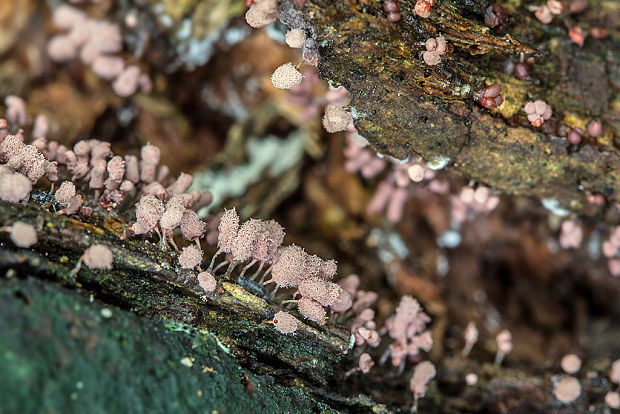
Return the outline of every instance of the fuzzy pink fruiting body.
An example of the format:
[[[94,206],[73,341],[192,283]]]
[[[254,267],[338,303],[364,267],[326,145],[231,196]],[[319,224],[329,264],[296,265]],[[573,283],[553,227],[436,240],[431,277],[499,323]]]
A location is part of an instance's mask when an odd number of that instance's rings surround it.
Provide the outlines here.
[[[272,322],[277,330],[281,333],[286,334],[290,334],[294,333],[297,329],[299,322],[294,316],[287,312],[283,311],[279,311],[273,316]]]
[[[581,394],[581,385],[577,379],[573,377],[565,377],[555,384],[553,391],[555,398],[559,401],[564,404],[569,404],[575,401]]]
[[[231,253],[235,239],[239,230],[239,217],[236,212],[235,208],[231,209],[225,209],[220,219],[218,227],[218,248],[223,252]]]
[[[192,269],[199,265],[202,261],[203,257],[203,253],[201,249],[195,245],[191,245],[183,248],[181,253],[178,257],[179,264],[182,268],[187,269]]]
[[[574,374],[578,372],[581,367],[582,363],[581,359],[577,355],[573,354],[568,354],[563,357],[561,361],[561,366],[564,371],[568,374]]]
[[[414,8],[414,12],[420,17],[424,18],[428,18],[431,14],[431,10],[432,2],[428,0],[418,0],[415,5]]]
[[[544,24],[548,24],[552,21],[553,17],[553,16],[547,5],[542,6],[536,10],[535,15],[538,20],[542,23]]]
[[[37,243],[37,233],[35,227],[27,223],[21,222],[15,222],[11,227],[10,237],[14,244],[21,248],[28,248]]]
[[[75,186],[72,182],[68,181],[64,181],[57,190],[55,194],[56,201],[63,207],[69,207],[73,199],[76,195],[76,190]]]
[[[126,68],[120,73],[112,85],[113,88],[116,94],[122,97],[127,97],[132,95],[138,90],[139,84],[140,74],[141,76],[140,68],[134,65]]]
[[[253,28],[262,28],[274,22],[277,18],[277,0],[263,0],[259,2],[255,2],[248,10],[245,15],[246,22]]]
[[[295,28],[290,30],[286,32],[285,40],[288,46],[292,48],[302,48],[304,43],[306,39],[306,35],[303,29],[299,28]]]
[[[300,84],[303,79],[303,75],[290,63],[285,63],[276,69],[272,75],[271,79],[274,86],[279,89],[290,89],[295,86]]]
[[[216,280],[212,273],[206,272],[202,272],[197,275],[198,282],[201,288],[207,293],[212,293],[216,288],[217,284]]]
[[[327,132],[332,133],[343,131],[345,131],[352,120],[352,116],[350,112],[346,111],[343,107],[335,104],[330,104],[325,108],[325,112],[322,121],[324,127]]]
[[[305,276],[304,272],[307,253],[300,247],[295,245],[291,245],[282,248],[278,258],[273,265],[271,273],[273,281],[280,287],[297,287],[304,278]]]
[[[420,398],[425,396],[428,389],[428,384],[432,378],[434,378],[436,374],[436,370],[434,365],[428,361],[423,361],[416,365],[413,376],[410,381],[410,388],[414,395],[414,399],[417,400]]]
[[[161,152],[159,148],[151,144],[147,144],[141,148],[140,175],[140,180],[145,183],[150,183],[154,181],[156,177],[156,169],[161,157]]]
[[[169,195],[181,194],[186,192],[190,187],[192,185],[193,179],[191,175],[183,173],[181,173],[175,182],[168,187],[167,186],[167,191]]]
[[[182,234],[186,239],[191,240],[196,240],[201,238],[204,234],[206,230],[207,224],[197,215],[195,211],[188,209],[183,213],[180,223],[180,227]]]
[[[370,370],[375,364],[371,356],[367,353],[362,353],[360,356],[358,363],[358,366],[361,372],[365,374],[369,372]]]
[[[86,249],[83,255],[84,262],[88,267],[92,269],[107,270],[112,269],[113,261],[113,254],[111,250],[106,246],[99,244],[95,244]]]
[[[580,27],[576,26],[574,26],[569,29],[569,36],[572,41],[580,46],[584,44],[585,40],[585,35],[583,31]]]
[[[185,200],[183,196],[179,194],[177,194],[171,197],[166,204],[165,209],[159,220],[160,227],[164,230],[170,231],[176,228],[181,222],[183,215],[185,211]]]
[[[261,220],[251,219],[241,225],[233,242],[231,252],[233,256],[234,260],[242,262],[252,257],[257,239],[262,230],[262,225],[260,221]]]
[[[143,196],[137,204],[135,209],[136,215],[136,220],[143,225],[149,230],[153,229],[158,223],[165,210],[162,201],[155,197],[150,195],[148,196]]]
[[[600,136],[601,135],[603,131],[603,127],[601,122],[599,121],[591,121],[587,126],[586,130],[588,134],[592,137],[596,138]]]
[[[605,402],[610,408],[615,409],[619,409],[620,407],[620,393],[616,392],[608,392],[605,396],[604,401],[605,399]]]
[[[496,364],[500,365],[505,355],[511,352],[513,347],[512,342],[512,337],[510,331],[506,330],[502,330],[496,337],[497,348],[498,348],[495,360]]]
[[[313,321],[322,326],[325,322],[326,318],[326,314],[325,310],[321,304],[309,298],[302,297],[297,303],[299,311],[305,318]]]
[[[26,199],[32,190],[32,183],[27,177],[20,173],[8,173],[0,175],[0,199],[7,202],[16,203]]]

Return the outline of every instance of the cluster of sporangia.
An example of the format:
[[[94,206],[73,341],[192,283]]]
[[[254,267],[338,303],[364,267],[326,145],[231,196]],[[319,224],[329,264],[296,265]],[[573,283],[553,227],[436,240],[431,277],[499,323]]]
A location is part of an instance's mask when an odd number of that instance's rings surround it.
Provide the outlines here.
[[[247,23],[254,28],[258,29],[266,26],[278,19],[290,28],[287,32],[285,38],[287,45],[293,48],[302,49],[303,63],[313,66],[317,66],[319,57],[315,40],[307,36],[307,26],[296,7],[303,7],[305,2],[295,2],[295,7],[291,7],[288,2],[279,4],[277,0],[254,0],[245,16]],[[334,103],[330,103],[326,106],[323,118],[323,125],[326,130],[331,133],[343,131],[352,123],[352,115],[345,107]],[[276,69],[271,77],[272,83],[276,88],[289,90],[301,84],[304,76],[299,70],[299,66],[291,63],[285,63]]]
[[[113,89],[120,97],[127,97],[138,91],[149,93],[152,88],[152,82],[148,75],[138,66],[127,64],[121,56],[123,45],[123,38],[120,26],[109,21],[91,19],[81,10],[65,4],[61,4],[53,10],[53,24],[66,32],[52,36],[47,46],[48,55],[54,62],[65,63],[79,59],[85,64],[90,66],[91,70],[100,77],[107,80],[113,80]],[[129,13],[125,19],[125,24],[128,29],[134,29],[137,24],[135,15]]]
[[[206,234],[207,224],[198,217],[195,212],[186,208],[181,196],[173,195],[164,203],[160,198],[146,194],[136,205],[136,222],[128,229],[137,234],[147,234],[153,231],[161,234],[162,239],[173,242],[174,229],[179,226],[184,237],[196,244],[184,247],[178,257],[179,265],[185,269],[199,268],[198,280],[202,288],[207,292],[213,291],[216,286],[215,274],[225,263],[229,265],[224,277],[229,277],[237,265],[247,263],[237,278],[242,279],[249,268],[258,262],[258,268],[251,279],[255,279],[266,265],[268,269],[260,276],[264,279],[269,272],[278,286],[297,286],[308,275],[321,277],[312,279],[315,285],[327,289],[333,287],[327,281],[335,275],[335,261],[326,262],[315,256],[308,255],[300,248],[296,246],[281,247],[285,235],[282,227],[273,220],[266,221],[254,219],[248,220],[241,225],[235,209],[226,210],[219,219],[217,244],[219,248],[205,272],[200,267],[205,257],[198,241]],[[324,297],[312,291],[306,292],[301,286],[300,291],[304,294],[298,305],[302,315],[321,324],[325,321],[325,312],[320,304],[333,305],[338,298]],[[216,258],[222,253],[226,254],[226,259],[214,268]],[[291,329],[282,328],[281,322],[275,326],[287,332]],[[337,292],[332,288],[329,292],[337,296]],[[282,317],[285,322],[291,318]]]
[[[425,50],[422,54],[423,61],[430,66],[438,65],[447,51],[447,44],[443,35],[435,38],[429,38],[425,43]],[[496,4],[492,4],[485,10],[484,17],[485,24],[497,33],[501,33],[508,27],[509,15],[507,10]],[[552,108],[542,100],[526,103],[523,108],[528,119],[534,127],[539,127],[552,116]],[[487,109],[493,109],[498,107],[505,101],[501,95],[501,84],[491,84],[479,91],[477,95],[480,104]],[[548,0],[545,5],[532,7],[536,16],[542,23],[547,24],[551,22],[554,15],[561,15],[564,9],[561,1],[555,0]],[[397,0],[385,0],[382,7],[387,14],[387,20],[393,23],[398,22],[401,18],[399,6]],[[432,0],[423,0],[417,2],[414,8],[415,15],[427,19],[431,14]],[[530,73],[529,63],[520,62],[515,64],[510,64],[510,70],[519,79],[526,80]],[[585,40],[585,35],[579,27],[575,26],[569,28],[569,36],[573,42],[582,45]],[[587,2],[583,0],[573,0],[569,7],[569,13],[575,15],[583,12],[587,7]],[[571,144],[576,145],[581,141],[582,129],[574,128],[567,137]],[[608,32],[602,28],[592,27],[588,33],[592,38],[601,39],[608,36]],[[595,137],[602,133],[591,135]],[[591,121],[595,123],[600,121]]]
[[[260,281],[265,285],[275,284],[272,295],[282,288],[295,289],[293,296],[301,296],[297,299],[283,302],[296,304],[301,315],[306,318],[323,325],[328,317],[324,307],[328,307],[333,312],[343,312],[353,304],[350,295],[337,284],[332,282],[337,270],[336,262],[332,260],[324,260],[317,256],[309,254],[301,247],[295,245],[281,246],[285,234],[281,226],[273,220],[267,221],[250,219],[241,224],[234,208],[224,212],[220,219],[217,246],[218,250],[212,260],[207,272],[213,273],[224,264],[229,263],[226,275],[230,274],[237,265],[246,263],[239,276],[243,277],[251,266],[258,264],[258,270],[249,278],[255,281],[260,275]],[[280,314],[275,320],[276,328],[285,333],[291,333],[292,325],[282,325],[283,321],[290,320]],[[226,260],[213,269],[216,257],[221,253],[226,253]],[[262,282],[269,276],[269,280]]]
[[[206,271],[199,268],[204,258],[200,243],[209,226],[193,210],[210,201],[208,193],[187,193],[192,177],[183,173],[165,187],[167,168],[159,165],[160,150],[149,143],[141,149],[141,160],[133,156],[118,157],[111,152],[109,143],[95,140],[79,141],[71,150],[40,135],[31,145],[25,144],[22,129],[12,136],[8,132],[8,122],[2,119],[0,127],[0,200],[16,203],[27,200],[35,185],[44,174],[53,185],[62,175],[73,176],[61,184],[54,195],[46,198],[48,205],[59,204],[59,214],[79,214],[88,218],[96,208],[101,212],[117,207],[126,199],[141,197],[135,205],[136,221],[126,228],[126,236],[159,234],[161,248],[167,248],[169,242],[175,249],[174,232],[177,227],[185,238],[195,243],[183,248],[178,257],[180,268],[201,270],[196,277],[201,288],[207,293],[215,291],[218,282],[215,275],[227,263],[229,268],[217,278],[228,278],[238,265],[245,264],[236,280],[247,285],[253,282],[259,291],[263,285],[276,286],[267,295],[272,296],[280,289],[287,289],[295,299],[280,301],[283,306],[296,305],[301,316],[322,325],[327,321],[326,307],[343,322],[348,321],[359,353],[366,348],[376,348],[386,333],[391,342],[380,363],[390,356],[393,365],[402,369],[407,360],[418,361],[420,350],[429,351],[433,341],[425,326],[430,320],[413,298],[404,297],[394,316],[387,319],[384,329],[377,330],[371,307],[377,299],[377,293],[359,290],[359,277],[352,275],[338,283],[331,282],[337,271],[336,262],[308,254],[303,248],[294,245],[282,246],[285,232],[278,222],[250,219],[241,224],[235,209],[225,210],[219,220],[217,242],[218,249]],[[115,246],[95,244],[84,251],[72,273],[78,272],[83,262],[91,269],[102,270],[113,269]],[[3,226],[0,231],[10,231],[10,238],[17,247],[28,248],[37,243],[37,229],[29,223],[16,222],[9,226]],[[429,361],[417,365],[410,384],[416,400],[426,392],[427,383],[435,374],[434,368]],[[300,321],[290,312],[282,310],[275,314],[271,321],[279,332],[292,335],[297,329]],[[25,123],[24,102],[13,96],[7,112],[12,122]],[[361,352],[356,371],[368,372],[375,363],[369,352]],[[249,269],[257,264],[257,270],[248,278],[243,277]],[[76,189],[89,192],[92,197],[82,198]],[[220,253],[225,253],[225,259],[213,268]],[[132,206],[128,201],[120,207]],[[39,126],[39,130],[45,132],[47,128]]]
[[[180,267],[188,269],[199,268],[198,281],[206,293],[216,290],[217,278],[229,278],[236,267],[245,264],[235,280],[245,286],[251,285],[252,291],[261,291],[262,286],[274,286],[268,294],[271,299],[281,289],[288,289],[294,300],[280,300],[281,305],[295,304],[302,317],[322,325],[326,323],[327,317],[326,308],[341,321],[348,321],[357,346],[357,354],[367,347],[376,348],[381,343],[381,336],[387,334],[392,341],[380,362],[383,363],[390,356],[394,366],[403,369],[407,360],[418,361],[421,351],[429,351],[433,343],[431,335],[425,328],[430,319],[422,310],[417,301],[410,297],[404,297],[394,315],[386,320],[385,327],[378,331],[374,319],[375,312],[371,308],[379,296],[374,292],[359,290],[359,277],[351,275],[337,283],[331,282],[337,271],[336,261],[324,260],[317,256],[309,254],[301,247],[295,245],[281,246],[285,235],[283,228],[276,222],[250,219],[242,223],[234,208],[225,210],[219,219],[217,243],[218,248],[205,272],[200,267],[204,259],[199,243],[185,247],[179,257]],[[136,207],[137,222],[130,228],[142,227],[155,230],[159,226],[165,234],[167,226],[162,224],[171,209],[177,208],[168,201],[165,206],[151,195],[142,198]],[[289,312],[282,310],[275,314],[271,321],[279,332],[292,335],[298,328],[299,322],[297,318]],[[434,376],[434,366],[432,375],[413,375],[411,386],[416,399],[424,395],[428,381]],[[367,373],[374,364],[373,358],[366,351],[359,355],[358,367],[349,372],[360,371]],[[257,269],[250,277],[244,277],[249,269],[257,264]],[[199,235],[193,232],[196,242],[204,233],[205,227],[201,226]],[[215,266],[217,258],[223,252],[226,258]],[[432,364],[426,363],[421,366],[430,372]],[[189,239],[181,219],[181,228],[185,237]],[[218,270],[228,264],[226,271],[218,275]],[[175,217],[180,217],[181,207]]]
[[[426,325],[431,319],[422,309],[418,301],[410,296],[403,296],[393,315],[387,318],[383,327],[379,331],[374,320],[376,314],[372,308],[379,296],[374,292],[359,290],[359,277],[355,275],[349,275],[338,283],[354,300],[347,312],[342,314],[342,318],[348,318],[351,331],[354,335],[356,348],[355,353],[359,355],[358,366],[347,372],[346,377],[357,371],[368,373],[375,363],[369,352],[371,348],[377,348],[380,344],[383,337],[390,341],[388,348],[380,358],[381,365],[390,357],[393,366],[401,373],[407,361],[419,362],[421,351],[431,351],[433,340],[430,332],[426,330]],[[428,382],[435,376],[435,367],[431,362],[425,361],[417,364],[410,382],[410,388],[414,395],[415,402],[426,394]]]
[[[119,156],[112,153],[110,143],[97,140],[80,140],[70,149],[55,141],[48,141],[45,137],[48,127],[45,119],[38,117],[33,129],[34,141],[29,145],[24,142],[23,130],[19,129],[15,134],[9,134],[9,122],[0,118],[0,200],[16,203],[28,199],[36,183],[44,176],[51,184],[52,191],[60,177],[66,178],[52,195],[45,193],[41,201],[61,214],[77,214],[90,218],[95,208],[105,211],[131,205],[136,197],[141,196],[142,200],[136,208],[140,212],[149,200],[155,205],[166,203],[166,207],[157,223],[163,231],[162,240],[173,242],[171,231],[179,225],[184,236],[195,241],[204,231],[205,224],[194,212],[211,201],[211,195],[207,192],[187,192],[192,182],[192,176],[183,173],[176,179],[168,178],[168,167],[159,164],[161,151],[156,146],[148,144],[141,149],[141,158],[131,155]],[[25,103],[19,97],[11,96],[4,101],[7,105],[6,117],[11,123],[22,127],[26,122]],[[90,264],[89,258],[110,258],[100,268],[111,268],[113,258],[111,254],[85,255],[84,262]],[[155,229],[139,222],[129,228],[130,233],[143,234]],[[89,192],[93,197],[83,197],[78,190]],[[35,198],[41,199],[42,195],[38,194]]]

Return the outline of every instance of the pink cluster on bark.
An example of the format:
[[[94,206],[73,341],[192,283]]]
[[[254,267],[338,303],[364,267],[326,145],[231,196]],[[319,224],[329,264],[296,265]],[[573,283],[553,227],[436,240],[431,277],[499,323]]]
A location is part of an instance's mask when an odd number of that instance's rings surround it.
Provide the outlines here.
[[[550,106],[545,102],[541,100],[528,102],[524,107],[524,111],[526,112],[528,119],[534,127],[539,127],[547,120],[552,116],[552,110]]]
[[[483,185],[479,185],[475,188],[468,186],[463,187],[458,195],[453,195],[450,197],[451,205],[451,211],[452,219],[458,223],[462,223],[476,213],[488,213],[494,210],[499,204],[500,200],[498,196],[494,195],[491,189]]]
[[[430,318],[427,314],[423,312],[421,307],[417,300],[410,296],[403,296],[394,314],[387,319],[384,327],[381,332],[386,332],[394,341],[389,348],[389,352],[392,363],[395,367],[403,365],[408,359],[413,360],[419,356],[421,351],[429,351],[433,343],[432,337],[430,332],[425,330],[427,322],[430,322]]]

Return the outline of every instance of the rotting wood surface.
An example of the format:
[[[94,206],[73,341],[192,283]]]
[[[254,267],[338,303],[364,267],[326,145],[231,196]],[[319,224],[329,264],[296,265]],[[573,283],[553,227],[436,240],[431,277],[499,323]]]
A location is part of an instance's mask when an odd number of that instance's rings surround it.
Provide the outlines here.
[[[402,19],[396,24],[387,22],[381,0],[349,1],[311,0],[299,11],[314,30],[321,56],[319,70],[321,77],[346,87],[351,93],[351,105],[358,131],[378,150],[402,158],[419,155],[428,163],[447,167],[502,192],[556,200],[565,208],[590,213],[586,198],[589,193],[603,193],[611,206],[620,199],[620,154],[614,144],[619,132],[618,89],[620,85],[619,33],[620,13],[616,2],[594,1],[584,14],[574,17],[565,13],[548,25],[539,23],[524,2],[499,2],[511,12],[511,23],[506,34],[497,35],[482,24],[486,2],[436,0],[429,19],[418,18],[412,10],[416,0],[399,0]],[[522,108],[526,101],[543,99],[554,109],[553,117],[540,128],[534,128],[527,120]],[[571,147],[563,136],[572,127],[584,127],[593,119],[604,121],[604,134],[596,139],[585,137],[579,148]],[[442,34],[448,42],[448,51],[439,65],[430,68],[421,58],[425,40]],[[601,40],[588,38],[583,48],[570,41],[565,25],[579,24],[583,31],[598,24],[609,31],[609,36]],[[484,86],[500,82],[505,103],[499,108],[489,111],[476,103],[476,95]],[[524,81],[504,72],[506,59],[517,62],[521,57],[534,59],[529,79]]]

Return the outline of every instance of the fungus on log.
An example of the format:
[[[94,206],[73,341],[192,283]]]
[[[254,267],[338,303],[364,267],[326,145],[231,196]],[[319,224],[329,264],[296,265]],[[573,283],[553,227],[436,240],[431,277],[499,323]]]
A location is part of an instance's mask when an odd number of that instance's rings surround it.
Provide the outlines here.
[[[27,251],[9,248],[0,249],[0,270],[17,269],[20,276],[34,275],[70,288],[76,288],[121,308],[134,310],[138,315],[157,320],[173,321],[216,333],[220,341],[227,346],[240,361],[249,363],[260,372],[276,372],[285,377],[300,377],[314,384],[324,384],[334,375],[334,366],[348,354],[350,333],[346,328],[330,326],[319,329],[300,323],[295,338],[279,335],[268,321],[280,309],[249,293],[237,285],[224,281],[220,290],[206,297],[193,271],[175,271],[175,253],[161,251],[150,243],[140,240],[121,240],[124,223],[113,220],[93,220],[89,223],[49,212],[39,206],[0,202],[0,222],[9,223],[20,221],[38,224],[38,243]],[[108,244],[114,255],[114,267],[104,272],[92,270],[85,266],[72,270],[86,248],[95,244]],[[10,236],[0,232],[0,244]]]

